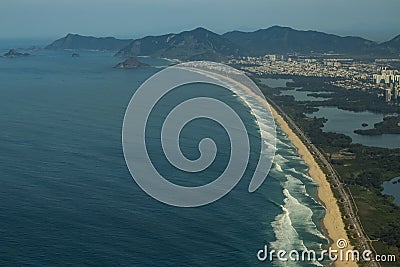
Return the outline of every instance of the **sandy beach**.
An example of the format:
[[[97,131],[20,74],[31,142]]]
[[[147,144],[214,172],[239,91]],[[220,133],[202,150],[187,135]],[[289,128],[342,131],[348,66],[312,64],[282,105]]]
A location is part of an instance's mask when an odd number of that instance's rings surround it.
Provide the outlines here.
[[[281,116],[270,106],[271,110],[276,121],[280,127],[286,134],[290,140],[297,149],[299,154],[309,167],[309,176],[319,185],[318,192],[318,197],[326,209],[326,214],[323,220],[323,227],[330,240],[332,249],[337,249],[336,240],[343,239],[349,240],[345,228],[341,213],[338,206],[337,201],[334,196],[329,183],[326,178],[326,176],[321,169],[310,152],[300,139],[291,129]],[[357,266],[356,262],[345,262],[337,261],[333,264],[336,266]],[[352,249],[354,248],[349,245],[344,251]]]
[[[327,180],[326,176],[310,152],[301,140],[292,130],[283,118],[279,114],[265,99],[265,98],[255,93],[250,89],[239,82],[228,77],[222,76],[220,77],[234,83],[243,89],[249,94],[253,96],[270,109],[275,120],[288,137],[292,144],[296,147],[299,154],[304,161],[309,167],[308,174],[319,185],[317,193],[319,199],[327,211],[322,222],[323,229],[330,242],[329,246],[333,250],[338,250],[336,242],[340,239],[346,239],[348,246],[342,250],[344,256],[348,250],[352,250],[354,247],[350,245],[349,239],[345,230],[345,227],[339,207],[331,189],[329,182]],[[354,261],[335,261],[333,265],[338,267],[345,266],[355,267],[359,265]],[[210,73],[215,76],[220,76],[214,73]]]

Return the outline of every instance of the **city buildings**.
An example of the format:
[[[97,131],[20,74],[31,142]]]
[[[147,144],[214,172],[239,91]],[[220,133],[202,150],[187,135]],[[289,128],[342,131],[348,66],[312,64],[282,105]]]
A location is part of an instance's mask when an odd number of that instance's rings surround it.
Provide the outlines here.
[[[393,103],[397,103],[399,97],[400,77],[400,72],[397,70],[391,70],[386,68],[388,67],[382,67],[379,73],[373,75],[373,79],[376,84],[381,88],[385,90],[385,98],[386,102],[390,103],[395,102]]]
[[[393,104],[399,104],[400,100],[400,72],[397,70],[391,70],[384,66],[393,61],[381,61],[378,59],[374,61],[358,61],[351,58],[335,58],[328,55],[314,58],[310,57],[301,57],[297,55],[284,56],[280,55],[266,55],[262,57],[246,57],[230,59],[227,64],[239,65],[243,71],[258,75],[285,75],[296,76],[325,77],[332,78],[330,83],[339,87],[347,89],[377,90],[377,96],[385,98],[386,102]]]

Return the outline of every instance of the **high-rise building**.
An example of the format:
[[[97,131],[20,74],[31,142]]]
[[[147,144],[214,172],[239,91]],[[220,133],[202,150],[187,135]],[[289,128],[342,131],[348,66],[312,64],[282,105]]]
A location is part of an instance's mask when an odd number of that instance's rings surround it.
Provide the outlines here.
[[[276,61],[277,57],[276,55],[265,55],[265,58],[270,61]]]
[[[399,97],[400,99],[400,84],[398,83],[396,84],[395,84],[393,96],[396,101]]]
[[[373,78],[376,84],[388,84],[396,82],[400,82],[400,75],[398,71],[396,70],[389,70],[385,67],[382,67],[380,71],[380,74],[375,74],[374,73]]]
[[[392,90],[391,88],[387,88],[386,90],[385,88],[385,98],[386,102],[391,102],[392,94]]]

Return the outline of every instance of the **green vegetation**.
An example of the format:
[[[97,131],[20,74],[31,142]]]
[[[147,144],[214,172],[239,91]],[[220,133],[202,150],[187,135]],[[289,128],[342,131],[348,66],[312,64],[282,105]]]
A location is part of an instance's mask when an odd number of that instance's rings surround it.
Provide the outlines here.
[[[400,134],[400,116],[396,116],[394,117],[386,117],[382,122],[375,124],[373,129],[359,130],[354,131],[355,133],[363,135],[372,135],[393,134]]]
[[[356,202],[359,216],[366,234],[373,240],[374,247],[379,254],[395,254],[400,258],[400,208],[393,203],[393,198],[382,194],[382,183],[400,175],[400,149],[390,149],[371,147],[351,143],[351,138],[342,134],[330,133],[324,133],[321,128],[325,122],[325,118],[309,118],[303,114],[309,113],[322,105],[327,106],[336,106],[343,109],[354,111],[372,111],[386,113],[400,113],[400,108],[388,105],[374,95],[360,90],[346,90],[329,84],[331,79],[306,77],[289,77],[295,81],[288,86],[295,87],[303,87],[303,90],[318,92],[333,92],[328,100],[317,102],[296,102],[292,96],[279,96],[280,88],[272,88],[259,84],[261,90],[285,111],[305,133],[310,139],[325,155],[347,186]],[[388,118],[380,125],[376,125],[376,131],[386,132],[394,122],[395,118]],[[396,264],[385,263],[381,266],[396,266]],[[352,229],[348,229],[350,237]],[[333,193],[337,195],[334,189]]]

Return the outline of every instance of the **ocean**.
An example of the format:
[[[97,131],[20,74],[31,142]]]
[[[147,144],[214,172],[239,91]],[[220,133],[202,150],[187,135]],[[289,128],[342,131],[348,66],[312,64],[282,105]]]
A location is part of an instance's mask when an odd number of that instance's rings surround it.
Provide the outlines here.
[[[30,57],[18,58],[0,58],[0,266],[28,265],[33,266],[228,266],[311,266],[306,262],[260,262],[255,254],[267,244],[271,249],[299,250],[312,249],[319,250],[328,243],[322,233],[321,223],[325,210],[316,197],[317,186],[307,174],[307,167],[283,132],[277,127],[277,150],[274,164],[264,184],[254,193],[248,193],[247,189],[256,161],[251,161],[242,180],[229,194],[212,204],[195,208],[177,208],[160,203],[147,195],[136,185],[126,166],[122,150],[121,133],[124,114],[130,99],[140,84],[170,62],[162,59],[140,58],[144,62],[150,64],[152,68],[125,70],[111,68],[122,59],[113,57],[112,53],[92,51],[79,52],[80,58],[71,58],[71,51],[34,51]],[[194,181],[185,181],[185,174],[170,168],[160,150],[157,129],[165,114],[153,115],[154,130],[148,140],[149,153],[160,171],[185,184],[197,185],[209,182],[212,177],[223,171],[229,152],[226,133],[210,121],[197,122],[183,131],[182,151],[190,157],[198,156],[197,143],[205,136],[213,136],[221,153],[210,170],[200,173]],[[171,97],[160,110],[190,96],[211,94],[235,106],[247,121],[251,132],[255,134],[258,129],[247,107],[232,93],[203,85],[190,85],[178,95]],[[0,52],[5,53],[9,45],[2,43]]]

